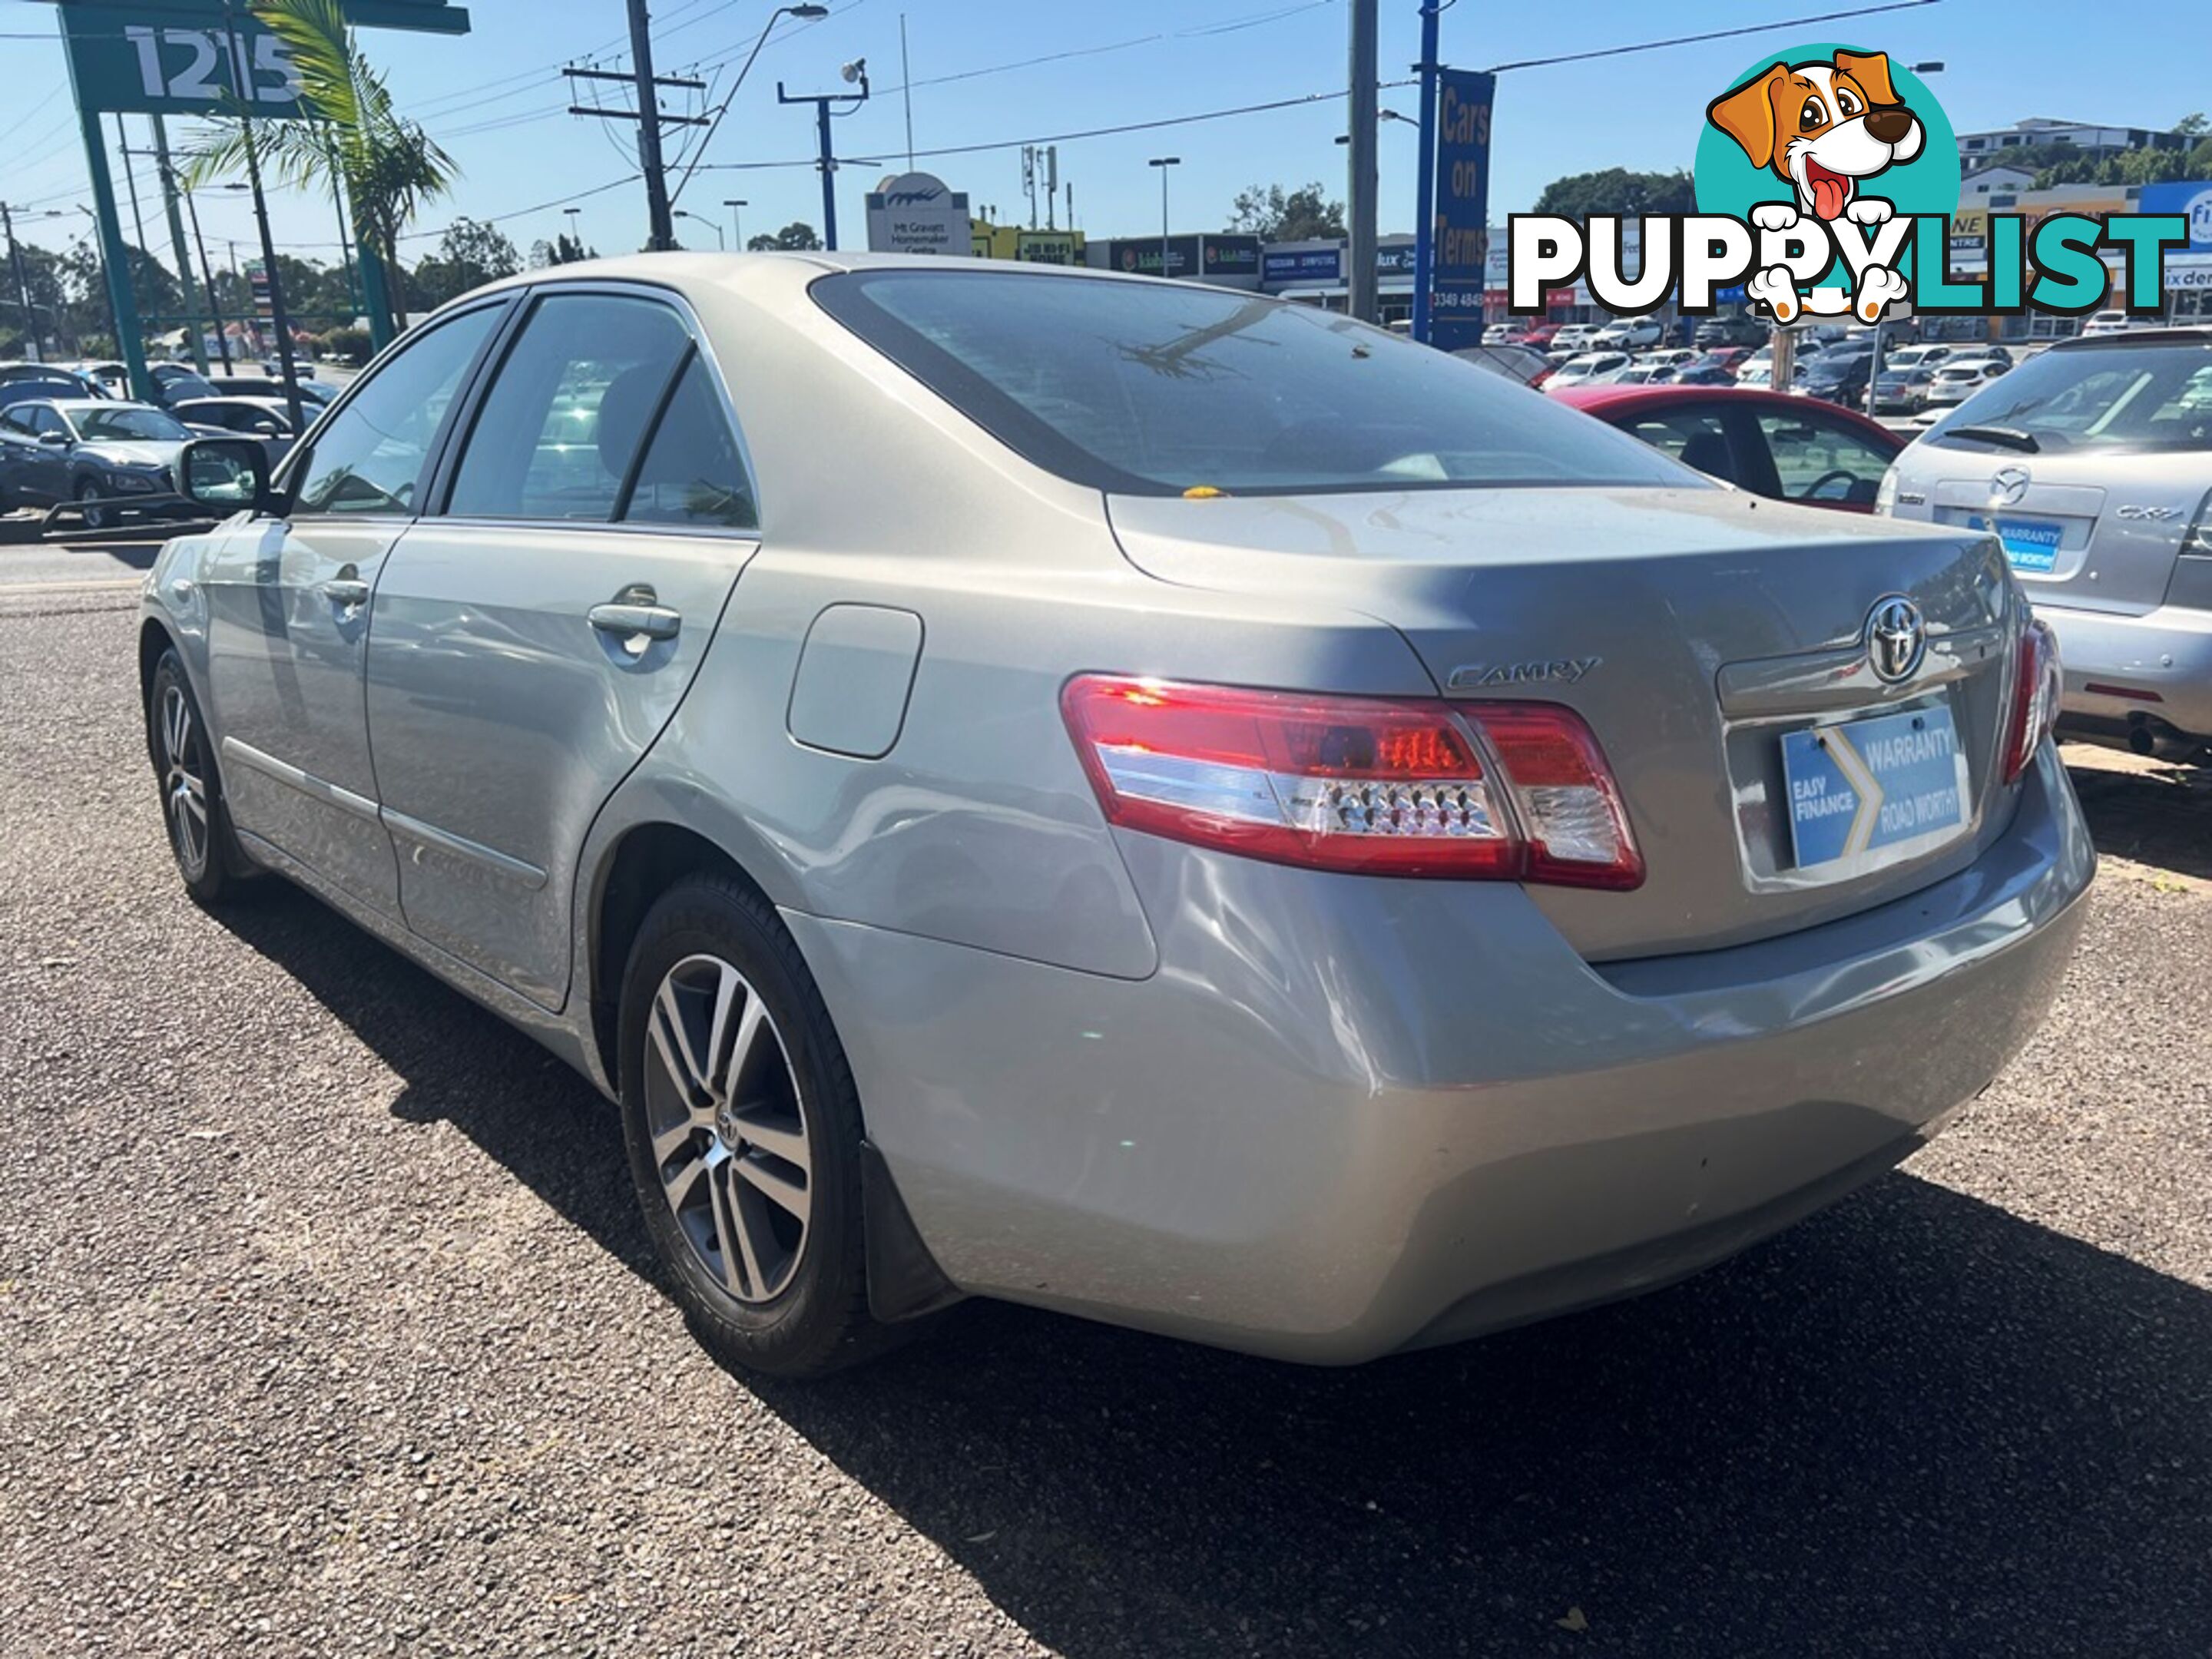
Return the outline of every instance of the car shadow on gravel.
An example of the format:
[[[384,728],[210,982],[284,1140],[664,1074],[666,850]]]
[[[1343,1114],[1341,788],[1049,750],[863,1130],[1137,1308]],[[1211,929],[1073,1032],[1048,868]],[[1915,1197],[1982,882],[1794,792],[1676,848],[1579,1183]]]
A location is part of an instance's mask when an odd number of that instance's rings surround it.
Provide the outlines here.
[[[928,1340],[850,1376],[805,1385],[733,1376],[835,1463],[946,1551],[1036,1641],[1075,1657],[1177,1654],[2183,1654],[2212,1648],[2212,1295],[1904,1173],[1735,1261],[1658,1295],[1481,1341],[1343,1372],[1296,1369],[1000,1304],[958,1308]],[[643,1279],[658,1281],[623,1171],[617,1124],[591,1090],[520,1036],[306,898],[285,892],[224,918],[242,940],[285,966],[405,1080],[398,1116],[452,1124]]]
[[[2136,770],[2069,763],[2069,772],[2100,852],[2202,880],[2212,880],[2212,767],[2148,765]]]

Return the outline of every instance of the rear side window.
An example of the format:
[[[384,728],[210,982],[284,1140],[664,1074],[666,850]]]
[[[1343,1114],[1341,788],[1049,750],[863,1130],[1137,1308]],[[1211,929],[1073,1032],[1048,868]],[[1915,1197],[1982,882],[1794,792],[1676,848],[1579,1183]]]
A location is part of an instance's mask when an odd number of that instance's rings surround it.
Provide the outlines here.
[[[1030,273],[894,270],[846,273],[818,281],[811,291],[827,312],[1032,463],[1081,484],[1126,494],[1173,495],[1200,486],[1250,495],[1528,485],[1691,485],[1694,477],[1619,432],[1445,354],[1317,310],[1232,291]]]
[[[612,295],[554,294],[540,300],[501,364],[476,417],[455,477],[448,513],[459,516],[605,522],[613,520],[626,482],[691,343],[683,320],[669,307],[648,300]]]
[[[659,418],[645,454],[623,517],[626,522],[751,530],[758,525],[753,494],[740,447],[716,392],[712,368],[695,352]]]
[[[2041,452],[2148,453],[2212,453],[2212,347],[2193,343],[2135,343],[2116,341],[2110,345],[2057,349],[2040,353],[1975,392],[1928,434],[1930,442],[1966,442],[1949,436],[1955,428],[1979,426],[2027,434]]]
[[[469,369],[488,338],[501,308],[489,305],[439,324],[403,346],[324,428],[296,477],[295,510],[301,513],[410,514],[438,428]]]

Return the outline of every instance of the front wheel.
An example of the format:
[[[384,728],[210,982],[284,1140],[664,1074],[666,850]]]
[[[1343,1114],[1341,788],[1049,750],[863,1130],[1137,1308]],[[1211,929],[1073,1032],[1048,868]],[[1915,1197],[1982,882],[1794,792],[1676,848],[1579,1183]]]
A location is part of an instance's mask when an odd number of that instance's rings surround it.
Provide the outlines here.
[[[89,477],[79,482],[75,492],[75,498],[81,513],[84,527],[90,531],[100,531],[108,527],[112,510],[100,501],[101,492],[98,485]]]
[[[760,896],[733,879],[702,874],[679,881],[649,911],[632,949],[621,995],[621,1100],[629,1160],[648,1232],[672,1273],[678,1297],[705,1343],[736,1363],[774,1375],[809,1376],[838,1370],[876,1352],[887,1334],[867,1310],[860,1182],[861,1121],[856,1089],[827,1010],[791,938]]]

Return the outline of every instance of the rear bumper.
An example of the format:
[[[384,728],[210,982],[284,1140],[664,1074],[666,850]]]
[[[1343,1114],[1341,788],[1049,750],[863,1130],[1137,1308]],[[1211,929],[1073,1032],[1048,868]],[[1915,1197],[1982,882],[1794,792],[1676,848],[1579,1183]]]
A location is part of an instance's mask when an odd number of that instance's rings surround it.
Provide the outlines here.
[[[2065,674],[2064,714],[2094,720],[2122,722],[2148,715],[2192,737],[2212,740],[2212,611],[2165,606],[2141,615],[2123,615],[2038,604],[2035,611],[2057,632]],[[2091,685],[2111,686],[2138,695],[2126,696],[2090,690]]]
[[[2009,830],[1968,871],[1903,900],[1814,930],[1722,951],[1594,968],[1574,955],[1517,888],[1319,877],[1133,836],[1122,843],[1162,945],[1161,970],[1145,982],[1108,980],[852,925],[788,917],[846,1038],[870,1125],[932,1255],[960,1287],[1285,1358],[1337,1364],[1472,1334],[1653,1287],[1696,1270],[1791,1222],[1903,1158],[1993,1077],[2043,1018],[2070,954],[2095,860],[2056,755],[2045,746]]]

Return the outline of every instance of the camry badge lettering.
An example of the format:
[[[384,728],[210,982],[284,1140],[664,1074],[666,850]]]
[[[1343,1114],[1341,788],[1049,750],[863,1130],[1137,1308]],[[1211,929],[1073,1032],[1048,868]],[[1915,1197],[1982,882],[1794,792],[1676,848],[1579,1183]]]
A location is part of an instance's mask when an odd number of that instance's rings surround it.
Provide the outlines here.
[[[1518,684],[1547,683],[1575,684],[1601,665],[1602,658],[1590,657],[1504,665],[1471,665],[1455,669],[1447,684],[1453,690]]]
[[[1917,605],[1903,596],[1891,596],[1877,602],[1866,620],[1865,638],[1869,660],[1877,678],[1887,684],[1897,684],[1910,678],[1924,659],[1928,643],[1925,621]]]

